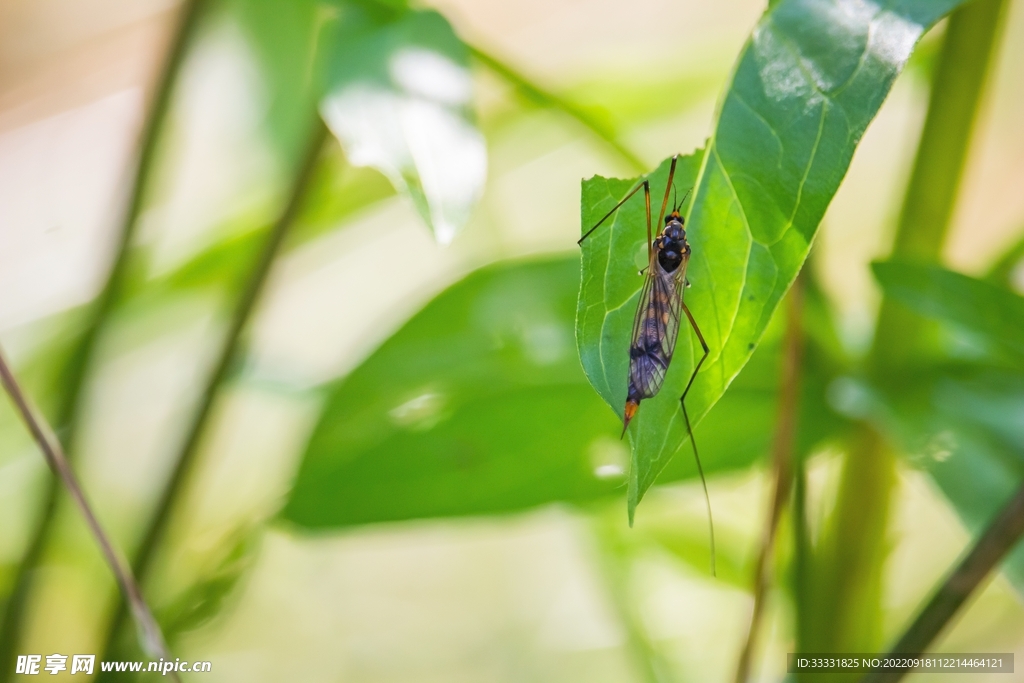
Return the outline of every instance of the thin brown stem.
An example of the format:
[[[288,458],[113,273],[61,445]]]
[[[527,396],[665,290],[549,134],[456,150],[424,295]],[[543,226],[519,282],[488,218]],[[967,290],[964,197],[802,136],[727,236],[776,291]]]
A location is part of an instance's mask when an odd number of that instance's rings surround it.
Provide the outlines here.
[[[250,274],[235,309],[216,362],[207,382],[168,481],[158,501],[150,523],[137,550],[133,564],[136,574],[144,581],[149,574],[158,544],[162,539],[169,523],[175,506],[185,490],[196,461],[201,440],[212,415],[214,403],[237,358],[242,335],[265,285],[284,238],[299,212],[314,170],[321,155],[327,135],[326,127],[317,116],[310,137],[308,150],[295,175],[288,200],[270,231],[261,253]],[[126,616],[125,603],[119,602],[108,632],[104,652],[110,653]]]
[[[90,318],[64,368],[62,380],[63,394],[55,416],[55,422],[70,452],[81,414],[80,406],[85,392],[85,380],[99,339],[123,288],[136,227],[149,177],[153,171],[159,136],[168,113],[173,88],[199,19],[203,0],[186,0],[179,12],[178,25],[153,97],[148,118],[140,135],[138,158],[129,193],[129,201],[123,216],[117,247],[105,285],[93,303]],[[13,582],[0,628],[0,681],[8,681],[14,668],[13,658],[21,636],[25,614],[24,610],[42,554],[54,530],[61,481],[53,476],[47,484],[39,517]]]
[[[803,275],[799,275],[789,293],[787,313],[787,326],[784,340],[779,409],[772,449],[772,458],[774,474],[774,491],[754,572],[754,605],[745,643],[738,661],[735,679],[736,683],[744,683],[748,680],[757,645],[758,636],[765,609],[768,588],[771,583],[771,565],[777,531],[784,506],[789,498],[793,475],[792,455],[798,419],[800,386],[800,370],[803,351]]]
[[[143,642],[152,655],[172,660],[161,631],[142,595],[131,569],[116,549],[95,515],[75,474],[68,461],[61,445],[51,428],[32,406],[21,388],[0,350],[0,381],[42,452],[48,465],[70,495],[83,516],[117,582],[123,597],[130,606]]]
[[[891,650],[892,655],[916,655],[925,651],[973,593],[977,589],[1024,534],[1024,485],[1022,485],[984,531],[954,571],[938,589],[912,624]],[[863,678],[861,683],[895,683],[903,678],[907,670],[876,671]]]

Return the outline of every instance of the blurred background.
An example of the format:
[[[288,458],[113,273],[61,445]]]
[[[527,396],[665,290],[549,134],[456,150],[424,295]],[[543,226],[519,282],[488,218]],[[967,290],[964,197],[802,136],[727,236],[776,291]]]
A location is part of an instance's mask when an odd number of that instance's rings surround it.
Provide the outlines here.
[[[413,182],[398,166],[389,173],[354,165],[380,152],[327,140],[208,410],[201,408],[261,245],[292,192],[315,121],[316,41],[346,6],[246,0],[183,3],[166,0],[0,0],[0,339],[37,403],[58,427],[99,516],[129,556],[142,544],[176,460],[185,449],[193,459],[166,518],[144,586],[176,657],[213,662],[212,681],[730,681],[752,607],[751,575],[771,491],[767,455],[773,418],[730,412],[731,440],[714,440],[715,410],[701,427],[719,544],[719,577],[709,577],[704,496],[687,468],[650,492],[632,530],[627,527],[618,421],[582,382],[571,334],[575,301],[550,300],[548,327],[501,327],[516,301],[500,293],[518,264],[532,264],[523,291],[572,278],[579,226],[579,180],[597,174],[629,178],[705,143],[731,65],[764,8],[763,2],[449,0],[427,3],[450,23],[471,89],[463,96],[457,72],[445,107],[470,169],[486,160],[486,179],[433,214],[393,186]],[[23,603],[20,619],[5,618],[6,648],[17,653],[104,653],[116,607],[116,588],[76,510],[60,495],[50,507],[45,464],[5,400],[0,411],[0,596]],[[457,466],[459,477],[413,477],[417,453],[444,447],[430,438],[456,410],[438,387],[460,372],[423,350],[457,337],[463,317],[499,320],[473,343],[521,342],[573,392],[564,409],[587,417],[543,432],[520,465],[585,457],[592,480],[556,486],[560,471],[515,474]],[[844,352],[853,357],[869,348],[880,297],[868,263],[887,254],[928,102],[930,69],[944,26],[928,34],[869,129],[823,223],[810,265]],[[990,71],[944,258],[949,267],[978,276],[1022,237],[1024,215],[1024,1],[1011,1]],[[894,638],[969,542],[976,528],[911,457],[901,462],[885,536],[880,647]],[[1012,651],[1024,663],[1024,582],[995,574],[937,646],[945,651]],[[315,499],[290,494],[304,458],[330,447],[353,453],[345,484],[320,517]],[[784,585],[770,602],[755,677],[781,681],[793,642],[793,610]],[[807,455],[807,505],[812,531],[833,505],[843,450],[826,442]],[[163,108],[134,214],[131,208],[140,148],[160,101]],[[81,341],[93,338],[77,399],[65,395]],[[374,436],[331,435],[350,413]],[[518,404],[510,403],[490,417],[514,433]],[[1024,430],[1021,393],[1005,416],[1017,436]],[[332,118],[321,107],[341,141],[363,118]],[[199,410],[206,419],[191,451],[186,436]],[[115,262],[123,275],[115,292],[105,287]],[[387,6],[367,11],[371,22],[389,22]],[[128,249],[120,249],[125,221],[135,224]],[[1024,294],[1024,267],[1009,276]],[[359,54],[337,61],[359,69]],[[178,55],[167,87],[168,55]],[[479,417],[478,429],[502,431]]]

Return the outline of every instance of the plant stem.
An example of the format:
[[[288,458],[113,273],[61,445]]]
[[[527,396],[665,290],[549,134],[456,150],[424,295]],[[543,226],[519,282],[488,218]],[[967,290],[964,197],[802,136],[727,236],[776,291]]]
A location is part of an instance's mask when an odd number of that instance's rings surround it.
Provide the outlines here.
[[[953,12],[950,18],[931,88],[929,107],[895,235],[893,257],[921,261],[937,261],[941,256],[957,194],[1004,4],[1003,0],[976,0]],[[896,481],[896,462],[891,446],[866,422],[853,437],[840,482],[840,496],[824,543],[813,587],[815,610],[802,632],[812,636],[805,645],[811,651],[872,651],[881,635],[881,586],[883,565],[887,547],[886,532],[891,493]],[[875,340],[868,364],[876,386],[897,389],[911,366],[922,361],[929,330],[922,319],[890,299],[882,300]]]
[[[175,506],[185,490],[196,461],[202,436],[212,415],[214,403],[238,356],[241,337],[262,291],[285,236],[300,211],[310,179],[321,155],[327,135],[326,127],[317,116],[308,144],[306,154],[295,174],[290,194],[282,211],[271,228],[264,245],[236,305],[216,362],[206,384],[169,478],[158,501],[150,523],[136,552],[132,567],[143,582],[149,574],[156,549],[166,530]],[[119,601],[105,643],[105,652],[110,652],[126,615],[124,601]]]
[[[520,90],[524,95],[538,103],[560,110],[578,121],[612,149],[638,172],[646,172],[650,168],[641,159],[621,143],[614,132],[582,108],[537,85],[510,66],[493,56],[474,46],[467,44],[473,57],[496,74]]]
[[[809,652],[807,645],[810,636],[808,630],[809,620],[806,615],[812,608],[810,588],[812,549],[807,516],[807,474],[804,454],[800,454],[794,460],[794,483],[791,518],[793,523],[794,545],[794,562],[792,582],[792,588],[796,609],[796,626],[795,643],[797,652]]]
[[[862,425],[852,438],[845,459],[836,505],[837,513],[833,519],[828,535],[822,542],[823,578],[815,582],[813,599],[825,608],[819,609],[810,645],[813,652],[869,652],[880,646],[883,568],[889,545],[886,533],[893,489],[897,477],[895,457],[882,435],[868,425]]]
[[[954,208],[987,75],[998,36],[1005,0],[976,0],[955,11],[950,17],[932,84],[928,110],[895,236],[892,257],[905,260],[935,262],[940,260]],[[883,372],[903,367],[917,357],[924,321],[890,299],[884,299],[880,312],[873,359],[881,365]]]
[[[91,364],[101,332],[106,326],[124,285],[135,231],[149,179],[152,173],[159,138],[168,114],[173,88],[199,19],[202,0],[187,0],[179,12],[178,25],[151,103],[150,112],[140,136],[137,165],[130,190],[129,201],[123,216],[116,252],[106,283],[93,304],[90,319],[64,371],[62,400],[56,412],[55,422],[64,436],[63,443],[73,456],[73,441],[79,425],[87,371]],[[14,657],[21,639],[26,601],[31,593],[36,571],[55,526],[57,503],[61,487],[58,477],[50,477],[47,483],[40,515],[18,569],[0,628],[0,682],[9,680],[14,669]]]
[[[1024,485],[1014,495],[985,530],[959,565],[938,589],[910,627],[891,650],[892,655],[916,655],[924,652],[973,592],[1016,544],[1024,534]],[[897,683],[908,671],[887,670],[869,673],[861,683]]]
[[[779,407],[772,449],[772,458],[774,474],[774,491],[754,574],[754,604],[746,640],[739,659],[735,679],[736,683],[745,683],[749,677],[767,597],[767,589],[771,582],[771,566],[776,535],[783,509],[788,499],[793,479],[792,457],[799,413],[800,383],[800,370],[803,353],[803,278],[807,276],[802,274],[797,277],[789,292],[781,378]]]
[[[79,482],[67,459],[57,438],[43,418],[33,409],[10,369],[1,351],[0,354],[0,380],[22,418],[41,450],[50,469],[62,483],[78,507],[115,577],[123,597],[131,606],[143,643],[150,652],[167,660],[171,658],[160,629],[143,597],[130,568],[118,552],[100,524],[87,500]]]

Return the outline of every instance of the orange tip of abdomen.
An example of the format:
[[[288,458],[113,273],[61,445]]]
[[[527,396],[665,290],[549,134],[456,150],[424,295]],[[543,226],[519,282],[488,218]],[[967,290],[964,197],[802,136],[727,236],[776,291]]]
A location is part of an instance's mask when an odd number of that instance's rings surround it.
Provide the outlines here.
[[[635,415],[639,406],[639,402],[630,399],[626,401],[624,412],[624,423],[621,439],[624,435],[629,424]]]

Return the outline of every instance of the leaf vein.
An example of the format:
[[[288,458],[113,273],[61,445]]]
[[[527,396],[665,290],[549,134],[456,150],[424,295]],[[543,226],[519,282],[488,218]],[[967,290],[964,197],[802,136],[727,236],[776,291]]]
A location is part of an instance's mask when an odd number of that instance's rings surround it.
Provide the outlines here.
[[[750,242],[753,242],[753,234],[745,211],[743,205],[733,184],[731,177],[720,156],[716,145],[712,151],[734,198],[735,203],[743,220]],[[741,306],[742,296],[747,284],[747,270],[745,267],[742,274],[742,281],[739,289],[740,293],[740,297],[735,309],[732,313],[732,318],[728,327],[728,334],[725,336],[720,335],[719,339],[723,347],[734,326]],[[749,243],[746,258],[746,262],[749,266]]]

